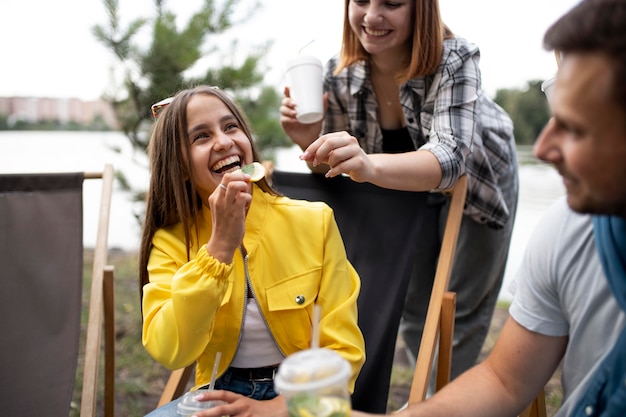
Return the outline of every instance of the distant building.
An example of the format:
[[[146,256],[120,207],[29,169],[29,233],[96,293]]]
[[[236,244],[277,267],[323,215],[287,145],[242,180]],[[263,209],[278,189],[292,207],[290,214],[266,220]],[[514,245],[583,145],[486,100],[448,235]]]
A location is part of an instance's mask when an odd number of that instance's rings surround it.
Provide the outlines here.
[[[0,113],[8,117],[9,124],[20,120],[32,123],[47,121],[57,121],[61,123],[65,123],[74,122],[83,125],[89,125],[98,117],[102,119],[106,125],[113,129],[118,129],[118,125],[111,105],[103,100],[85,101],[75,98],[20,97],[0,97]]]

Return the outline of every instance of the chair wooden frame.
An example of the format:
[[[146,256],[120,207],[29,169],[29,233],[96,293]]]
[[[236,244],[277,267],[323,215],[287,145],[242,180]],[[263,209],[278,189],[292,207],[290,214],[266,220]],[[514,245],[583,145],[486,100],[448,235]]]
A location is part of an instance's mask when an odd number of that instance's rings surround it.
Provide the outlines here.
[[[170,375],[163,391],[160,397],[157,407],[159,407],[168,403],[184,394],[186,387],[193,372],[195,363],[183,368],[172,371]]]
[[[114,267],[107,264],[109,220],[114,178],[114,171],[112,165],[107,164],[102,172],[89,172],[85,173],[84,179],[102,179],[103,183],[100,202],[96,240],[94,254],[86,340],[80,415],[85,416],[96,416],[96,411],[98,380],[98,370],[103,329],[104,327],[104,417],[114,417],[115,395],[115,359],[114,286]]]
[[[408,402],[410,404],[422,401],[425,399],[430,379],[437,346],[439,346],[439,354],[437,362],[436,390],[442,388],[450,380],[450,370],[454,324],[455,304],[456,298],[454,293],[448,291],[449,278],[451,274],[467,191],[467,178],[464,174],[457,182],[452,190],[451,202],[447,218],[435,276],[425,323],[417,359]]]
[[[520,415],[519,417],[546,417],[547,413],[545,399],[545,389],[542,389],[540,392]]]
[[[0,209],[3,221],[2,258],[4,294],[2,320],[3,333],[7,343],[4,349],[3,394],[0,398],[4,411],[13,414],[20,413],[17,406],[36,414],[42,412],[67,414],[71,409],[70,401],[77,386],[77,372],[83,372],[80,399],[80,417],[93,417],[103,414],[107,417],[114,416],[115,361],[114,294],[114,267],[107,265],[109,220],[114,178],[113,166],[106,164],[102,172],[20,173],[0,174]],[[101,179],[101,197],[98,203],[96,240],[93,253],[93,267],[90,281],[85,276],[85,250],[83,241],[84,219],[85,180]],[[28,389],[42,386],[44,394],[33,399]],[[104,355],[104,376],[98,377],[101,355]],[[83,323],[85,303],[88,309],[87,322]],[[23,326],[33,326],[32,330],[23,331]],[[97,398],[104,385],[104,397]]]

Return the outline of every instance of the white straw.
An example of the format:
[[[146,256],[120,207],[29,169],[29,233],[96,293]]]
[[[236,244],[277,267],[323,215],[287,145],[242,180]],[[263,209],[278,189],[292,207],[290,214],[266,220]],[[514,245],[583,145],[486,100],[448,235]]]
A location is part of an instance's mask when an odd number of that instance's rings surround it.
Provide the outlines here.
[[[222,352],[217,352],[216,355],[214,365],[212,372],[211,379],[208,389],[213,390],[214,388],[216,376],[217,374]]]
[[[310,41],[302,47],[300,49],[298,53],[299,56],[305,48],[312,44],[315,40],[316,39],[313,39]]]
[[[313,309],[312,335],[311,342],[311,349],[315,349],[319,348],[319,341],[320,337],[319,330],[319,324],[321,317],[321,306],[318,304],[314,304]]]

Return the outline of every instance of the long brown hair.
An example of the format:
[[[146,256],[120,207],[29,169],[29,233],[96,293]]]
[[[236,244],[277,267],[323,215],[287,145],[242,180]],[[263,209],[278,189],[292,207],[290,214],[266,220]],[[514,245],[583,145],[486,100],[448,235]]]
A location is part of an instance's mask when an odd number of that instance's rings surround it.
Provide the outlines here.
[[[143,295],[143,286],[149,282],[147,267],[154,235],[158,229],[182,223],[184,227],[185,241],[187,249],[187,256],[189,260],[192,233],[195,229],[195,220],[202,207],[202,202],[195,189],[191,174],[192,170],[190,159],[190,143],[187,139],[187,105],[192,96],[201,94],[214,96],[220,99],[235,117],[251,143],[254,162],[260,159],[254,143],[252,131],[244,114],[235,103],[224,91],[215,87],[199,86],[194,88],[180,91],[166,108],[162,109],[154,126],[149,143],[150,181],[146,199],[146,208],[139,253],[140,294]],[[271,187],[264,177],[257,184],[263,192],[278,195]]]
[[[413,36],[410,41],[410,60],[398,76],[399,82],[404,82],[410,79],[434,73],[441,60],[443,48],[443,41],[453,37],[451,30],[443,23],[440,13],[438,0],[415,0],[413,16],[411,18],[411,24],[413,28]],[[359,61],[370,61],[370,55],[363,47],[350,26],[348,9],[351,0],[345,0],[342,46],[338,65],[335,71],[335,76],[344,69]]]

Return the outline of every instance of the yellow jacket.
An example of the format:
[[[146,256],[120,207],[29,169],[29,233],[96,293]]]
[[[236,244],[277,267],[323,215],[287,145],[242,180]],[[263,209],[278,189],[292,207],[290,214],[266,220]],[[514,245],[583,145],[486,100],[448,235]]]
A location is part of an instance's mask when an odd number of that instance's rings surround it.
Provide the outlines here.
[[[352,364],[351,390],[365,359],[364,341],[357,323],[357,299],[360,289],[360,278],[347,259],[344,246],[332,211],[326,204],[295,200],[269,195],[254,185],[252,202],[247,215],[244,242],[248,260],[239,251],[230,265],[217,261],[205,249],[212,227],[210,210],[205,207],[197,222],[200,243],[193,241],[188,262],[182,224],[158,230],[153,239],[153,245],[148,264],[150,283],[143,288],[143,323],[142,342],[149,353],[168,369],[182,368],[196,361],[196,386],[209,384],[216,352],[222,352],[218,376],[226,370],[234,357],[241,336],[248,282],[252,287],[254,296],[278,347],[285,356],[310,347],[313,306],[315,302],[321,305],[320,346],[335,350]]]

